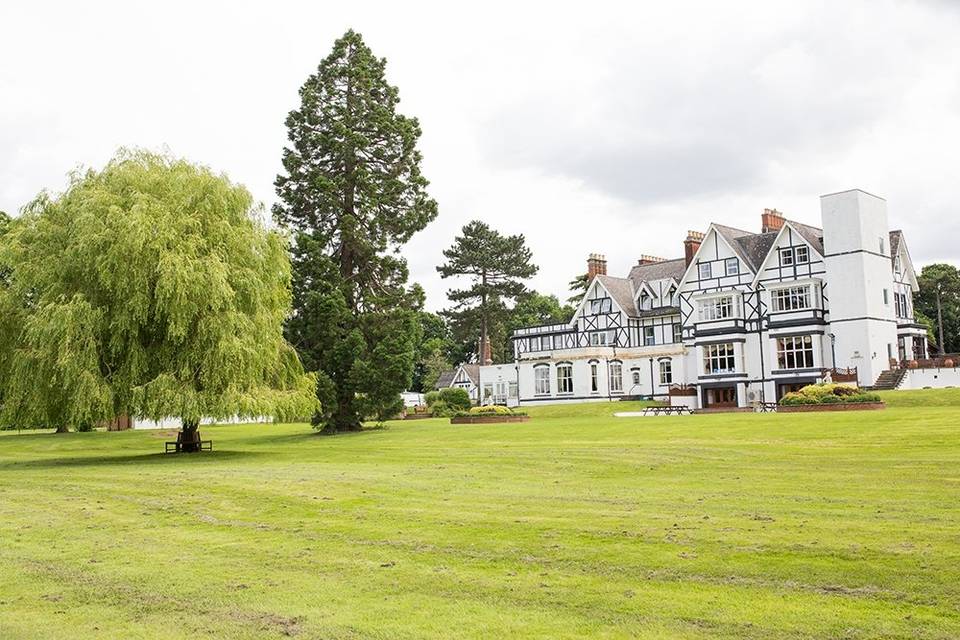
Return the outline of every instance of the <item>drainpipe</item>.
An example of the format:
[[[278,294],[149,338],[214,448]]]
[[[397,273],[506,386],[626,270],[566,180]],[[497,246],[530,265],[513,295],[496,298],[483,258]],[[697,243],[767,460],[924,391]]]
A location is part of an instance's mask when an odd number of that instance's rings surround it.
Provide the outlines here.
[[[654,369],[653,364],[654,360],[651,356],[649,359],[650,368],[651,390],[651,400],[655,400],[655,386],[654,373]]]

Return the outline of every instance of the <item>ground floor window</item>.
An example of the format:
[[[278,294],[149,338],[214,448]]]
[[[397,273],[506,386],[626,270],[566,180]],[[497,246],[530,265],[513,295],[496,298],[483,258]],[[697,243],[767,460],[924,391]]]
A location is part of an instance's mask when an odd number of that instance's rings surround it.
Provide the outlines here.
[[[636,386],[640,384],[640,375],[639,371],[633,371],[632,374],[632,384]]]
[[[722,343],[724,344],[708,345],[703,347],[704,359],[704,370],[705,374],[733,373],[736,369],[734,343]]]
[[[535,395],[546,395],[550,393],[550,387],[549,366],[542,366],[534,369],[535,383]]]
[[[814,368],[814,353],[812,336],[806,336],[790,336],[777,338],[777,351],[778,365],[780,369]]]
[[[565,364],[557,366],[557,381],[558,393],[566,394],[573,393],[573,388],[572,365]]]
[[[669,360],[659,361],[660,385],[667,385],[672,383],[672,361]]]
[[[597,364],[590,364],[591,378],[591,392],[599,392],[599,379],[598,368]]]
[[[510,398],[518,398],[518,383],[514,381],[510,381],[508,388],[508,393]]]
[[[612,362],[609,366],[609,377],[610,391],[613,393],[621,393],[623,389],[622,364],[618,362]]]

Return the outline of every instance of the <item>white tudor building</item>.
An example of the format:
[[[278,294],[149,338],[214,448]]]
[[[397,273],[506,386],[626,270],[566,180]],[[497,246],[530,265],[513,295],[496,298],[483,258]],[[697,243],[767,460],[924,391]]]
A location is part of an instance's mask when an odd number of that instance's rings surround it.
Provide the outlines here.
[[[672,387],[675,398],[700,408],[750,405],[755,402],[774,402],[791,389],[854,369],[860,385],[871,386],[894,361],[926,358],[926,330],[914,321],[912,297],[919,285],[902,232],[888,230],[886,201],[859,189],[821,196],[822,229],[788,220],[775,210],[764,210],[759,234],[712,223],[705,233],[690,232],[684,243],[684,257],[667,260],[644,256],[625,278],[606,275],[605,257],[591,254],[588,265],[590,285],[574,316],[567,323],[521,329],[513,335],[515,363],[480,367],[482,400],[514,405],[608,399],[623,396],[666,397]]]

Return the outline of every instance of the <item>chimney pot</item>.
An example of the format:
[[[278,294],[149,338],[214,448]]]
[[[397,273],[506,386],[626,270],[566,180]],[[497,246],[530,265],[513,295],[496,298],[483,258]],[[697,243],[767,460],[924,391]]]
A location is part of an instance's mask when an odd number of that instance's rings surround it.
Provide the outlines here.
[[[762,228],[761,233],[765,233],[777,231],[783,227],[784,221],[783,214],[775,209],[765,208],[761,216]]]
[[[588,258],[587,265],[588,269],[587,271],[588,281],[592,281],[596,275],[607,275],[607,262],[604,255],[595,253],[591,253]]]

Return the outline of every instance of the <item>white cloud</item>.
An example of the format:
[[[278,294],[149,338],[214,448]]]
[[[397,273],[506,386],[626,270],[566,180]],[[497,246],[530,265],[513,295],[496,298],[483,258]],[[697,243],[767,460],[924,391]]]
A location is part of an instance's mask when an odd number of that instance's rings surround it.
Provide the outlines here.
[[[541,268],[533,286],[564,296],[566,282],[583,268],[587,252],[607,253],[612,273],[624,273],[642,252],[678,256],[687,228],[704,229],[710,219],[754,229],[762,208],[774,206],[803,221],[818,222],[818,194],[856,186],[888,197],[892,226],[905,228],[915,261],[956,259],[955,167],[960,166],[960,42],[955,37],[960,15],[948,2],[884,2],[728,2],[548,4],[486,3],[482,5],[386,3],[162,3],[9,3],[0,9],[0,209],[15,211],[43,188],[62,189],[67,171],[79,164],[100,165],[120,146],[169,147],[172,151],[226,172],[269,205],[285,139],[284,117],[297,102],[297,89],[347,27],[358,29],[377,54],[388,58],[388,80],[400,87],[402,111],[421,119],[424,168],[442,215],[405,248],[413,278],[425,284],[432,308],[442,307],[447,286],[433,270],[458,229],[473,217],[528,238]]]

